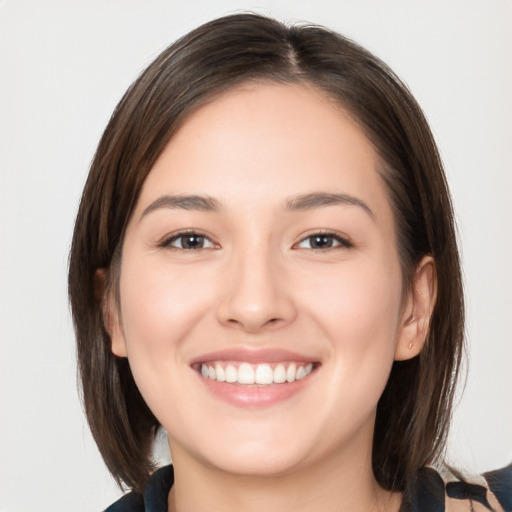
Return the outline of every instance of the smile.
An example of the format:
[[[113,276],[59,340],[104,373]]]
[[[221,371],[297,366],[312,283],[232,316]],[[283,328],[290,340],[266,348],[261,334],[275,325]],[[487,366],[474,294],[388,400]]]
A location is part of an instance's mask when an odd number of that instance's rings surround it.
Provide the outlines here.
[[[275,384],[281,384],[292,383],[302,379],[310,375],[314,368],[313,362],[308,364],[292,362],[253,364],[246,362],[227,363],[223,361],[217,361],[218,362],[203,363],[199,366],[200,372],[204,378],[219,382],[223,382],[232,384],[247,385],[269,386]]]
[[[199,382],[207,389],[211,396],[238,408],[247,408],[251,409],[271,406],[290,399],[295,395],[315,386],[315,375],[323,363],[317,355],[293,352],[286,350],[274,348],[260,348],[256,349],[237,346],[220,350],[196,356],[190,363],[191,368],[199,378]]]

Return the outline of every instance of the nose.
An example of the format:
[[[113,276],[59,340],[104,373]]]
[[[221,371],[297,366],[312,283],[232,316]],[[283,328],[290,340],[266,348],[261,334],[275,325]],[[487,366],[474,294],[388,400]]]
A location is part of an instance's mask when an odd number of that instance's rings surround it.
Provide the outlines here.
[[[233,258],[223,278],[223,292],[217,308],[217,319],[224,325],[237,328],[250,333],[264,332],[282,327],[292,322],[295,318],[297,313],[292,291],[291,283],[283,269],[272,255],[270,250],[261,249],[256,251],[247,250]]]

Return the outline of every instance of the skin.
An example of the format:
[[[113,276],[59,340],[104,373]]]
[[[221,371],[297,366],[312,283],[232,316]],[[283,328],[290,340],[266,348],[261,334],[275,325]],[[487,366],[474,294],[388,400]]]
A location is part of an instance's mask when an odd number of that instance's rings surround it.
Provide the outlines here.
[[[434,262],[427,256],[419,265],[409,291],[403,291],[393,216],[383,182],[376,171],[378,158],[368,139],[349,115],[318,92],[305,86],[252,84],[229,91],[191,115],[159,156],[145,183],[124,239],[120,284],[120,309],[111,301],[107,318],[114,354],[128,358],[141,394],[168,433],[177,482],[169,498],[169,510],[200,511],[215,504],[215,510],[311,510],[398,510],[400,496],[380,489],[371,470],[372,437],[377,403],[387,381],[393,360],[415,357],[421,350],[435,298]],[[250,351],[277,349],[292,351],[315,362],[315,371],[301,382],[301,390],[287,399],[264,405],[234,405],[212,394],[191,362],[207,353],[234,347]],[[181,194],[214,197],[218,210],[172,208],[157,202],[163,196]],[[355,201],[290,210],[290,201],[311,193],[344,194]],[[182,230],[191,230],[205,237],[197,249],[183,249]],[[314,246],[313,234],[324,234],[325,247]]]

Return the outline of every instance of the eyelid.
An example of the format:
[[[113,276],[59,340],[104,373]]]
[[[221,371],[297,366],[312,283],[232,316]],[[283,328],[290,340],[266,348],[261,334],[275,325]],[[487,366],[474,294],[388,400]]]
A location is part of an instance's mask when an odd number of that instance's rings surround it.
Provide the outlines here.
[[[300,244],[313,237],[318,236],[323,236],[330,237],[337,241],[339,245],[322,249],[323,248],[301,248],[307,250],[319,252],[320,251],[325,251],[339,249],[349,249],[354,247],[354,244],[348,236],[337,231],[330,230],[316,229],[318,230],[313,230],[308,233],[302,235],[299,241],[294,244],[293,248],[297,248],[301,249]]]
[[[175,250],[194,252],[202,250],[206,250],[215,248],[219,248],[221,246],[216,242],[215,242],[212,236],[206,232],[200,229],[190,228],[178,230],[172,233],[167,234],[157,243],[158,247],[162,248],[177,249]],[[195,235],[203,238],[207,240],[211,243],[213,247],[209,247],[194,249],[188,249],[176,247],[172,246],[171,243],[180,238]]]

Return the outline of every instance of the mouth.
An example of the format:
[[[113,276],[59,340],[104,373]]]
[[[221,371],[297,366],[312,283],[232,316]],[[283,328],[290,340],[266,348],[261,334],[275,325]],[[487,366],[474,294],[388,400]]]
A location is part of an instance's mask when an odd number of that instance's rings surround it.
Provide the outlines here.
[[[206,379],[229,384],[265,386],[288,384],[301,380],[308,376],[313,372],[315,365],[313,362],[306,363],[289,361],[276,363],[268,363],[252,364],[248,362],[234,361],[212,361],[202,363],[195,365],[195,369]]]
[[[314,381],[313,377],[321,364],[316,358],[281,350],[268,349],[264,350],[244,349],[234,348],[203,355],[191,362],[191,367],[209,392],[215,397],[238,407],[253,407],[266,406],[286,400],[305,389]]]

